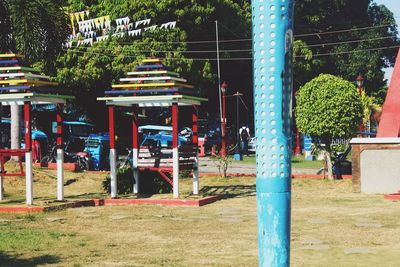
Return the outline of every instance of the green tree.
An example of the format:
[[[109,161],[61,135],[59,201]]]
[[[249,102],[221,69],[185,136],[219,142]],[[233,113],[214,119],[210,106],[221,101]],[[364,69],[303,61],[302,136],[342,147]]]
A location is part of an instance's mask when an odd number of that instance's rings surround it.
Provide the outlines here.
[[[0,0],[0,50],[6,52],[10,51],[17,52],[24,55],[26,60],[33,62],[38,62],[44,69],[53,70],[54,59],[60,51],[68,33],[67,22],[67,17],[62,8],[62,0],[57,0],[53,1],[49,0],[37,0],[33,1],[25,0]],[[19,133],[21,117],[19,106],[11,105],[11,148],[20,148],[20,138]]]
[[[54,59],[62,51],[62,45],[65,41],[68,34],[68,20],[62,5],[63,1],[39,0],[32,1],[24,0],[0,0],[0,24],[4,25],[0,34],[0,46],[3,51],[14,51],[24,55],[27,60],[34,63],[41,62],[47,70],[53,70]]]
[[[140,1],[134,0],[123,1],[117,0],[92,1],[88,0],[69,0],[69,11],[74,12],[89,9],[91,17],[108,15],[113,19],[128,16],[133,21],[150,18],[152,24],[159,24],[171,21],[177,21],[177,28],[167,31],[145,32],[139,37],[126,37],[117,39],[113,38],[107,41],[95,44],[91,47],[69,49],[57,62],[58,69],[58,80],[68,88],[80,95],[84,92],[91,94],[91,98],[103,94],[104,90],[108,89],[112,82],[116,82],[126,71],[130,71],[141,59],[151,56],[165,58],[164,63],[179,72],[205,96],[210,99],[208,111],[217,111],[218,104],[218,87],[216,77],[216,65],[215,20],[220,21],[220,39],[233,39],[249,37],[251,32],[251,26],[250,5],[249,1],[234,1],[230,0],[216,1],[196,1],[186,0],[178,1],[162,0],[158,1],[144,0]],[[226,80],[235,88],[242,88],[248,90],[247,97],[252,96],[251,89],[251,60],[241,61],[223,61],[235,57],[241,57],[250,58],[250,51],[238,52],[225,52],[231,50],[247,48],[251,51],[251,42],[246,39],[244,48],[242,43],[220,43],[222,62],[221,60],[222,79]],[[105,107],[99,105],[90,111],[95,114]],[[87,96],[78,98],[88,100]]]
[[[363,116],[362,105],[361,100],[357,92],[355,85],[341,78],[327,74],[321,74],[300,88],[297,98],[296,117],[296,124],[301,132],[314,138],[324,145],[323,150],[328,169],[328,178],[333,179],[331,158],[332,154],[331,145],[332,138],[348,138],[354,135]]]
[[[362,73],[366,79],[367,94],[375,96],[379,102],[383,102],[386,91],[386,83],[384,79],[384,68],[393,66],[398,48],[381,49],[387,47],[395,47],[399,45],[397,26],[392,12],[383,5],[378,5],[370,0],[356,0],[352,1],[334,0],[297,0],[295,8],[295,24],[296,38],[305,42],[313,50],[312,72],[314,77],[323,72],[342,77],[347,80],[353,81],[358,74]],[[355,28],[366,28],[356,30]],[[348,31],[337,31],[342,29]],[[302,69],[296,72],[301,73]]]
[[[374,114],[381,111],[381,107],[377,102],[375,98],[376,97],[371,97],[366,94],[365,91],[362,91],[361,94],[361,101],[363,109],[363,117],[362,122],[364,126],[364,127],[369,124],[370,124],[371,120],[372,119]]]

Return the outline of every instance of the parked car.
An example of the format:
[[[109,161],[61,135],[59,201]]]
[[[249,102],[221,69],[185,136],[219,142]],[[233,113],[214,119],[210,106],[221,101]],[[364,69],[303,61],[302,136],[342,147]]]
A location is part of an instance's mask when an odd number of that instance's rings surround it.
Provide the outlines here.
[[[109,170],[110,166],[109,157],[109,153],[110,149],[109,142],[110,138],[108,134],[90,134],[85,143],[85,147],[84,152],[87,152],[89,155],[89,162],[90,170]]]
[[[85,147],[85,142],[87,138],[88,138],[90,134],[94,133],[94,125],[90,123],[79,121],[63,121],[63,139],[68,145],[65,150],[72,153],[75,153],[83,151]],[[53,121],[52,126],[52,133],[55,134],[57,133],[57,123]]]
[[[161,148],[165,148],[172,147],[172,126],[145,125],[138,128],[139,136],[139,141],[140,147],[145,146],[152,148],[150,153],[158,153]],[[130,167],[132,166],[132,148],[127,149],[128,155],[124,156],[119,155],[117,163],[117,168]],[[185,128],[178,132],[178,146],[190,143],[191,131],[189,128]]]
[[[140,140],[140,146],[153,145],[158,143],[162,147],[172,147],[172,126],[146,125],[144,126],[140,126],[138,129]],[[178,134],[178,146],[185,144],[189,142],[187,136],[183,136],[180,134]],[[184,129],[187,131],[187,128]]]

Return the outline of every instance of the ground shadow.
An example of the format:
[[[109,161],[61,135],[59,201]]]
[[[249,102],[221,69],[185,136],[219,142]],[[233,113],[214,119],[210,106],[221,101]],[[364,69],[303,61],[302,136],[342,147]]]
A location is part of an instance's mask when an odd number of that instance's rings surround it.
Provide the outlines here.
[[[252,185],[235,185],[213,186],[203,186],[200,192],[203,195],[224,195],[226,199],[227,198],[240,198],[252,196],[256,196],[256,185],[254,184]]]
[[[43,255],[31,258],[25,259],[18,258],[18,256],[10,255],[0,251],[0,266],[5,266],[9,267],[16,266],[28,266],[26,267],[34,266],[50,264],[58,263],[60,262],[60,258],[56,256],[50,255]]]

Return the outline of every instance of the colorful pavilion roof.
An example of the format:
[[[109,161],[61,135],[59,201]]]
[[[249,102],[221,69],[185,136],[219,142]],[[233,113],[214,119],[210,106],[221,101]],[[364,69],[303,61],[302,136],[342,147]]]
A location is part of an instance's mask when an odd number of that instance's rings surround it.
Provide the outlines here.
[[[16,54],[0,54],[0,94],[25,93],[32,93],[36,92],[41,93],[47,92],[45,93],[55,92],[54,87],[58,86],[58,83],[50,81],[50,77],[42,75],[37,71],[29,66],[29,64],[24,60],[24,56]]]
[[[159,96],[164,95],[180,94],[193,95],[198,95],[198,90],[195,90],[192,85],[187,84],[187,80],[181,77],[178,73],[171,71],[168,67],[164,65],[160,59],[150,58],[152,59],[144,59],[139,66],[138,64],[133,71],[127,73],[127,77],[121,78],[119,83],[112,85],[112,89],[104,92],[107,95],[119,96],[140,95],[144,96],[149,95],[155,95]]]

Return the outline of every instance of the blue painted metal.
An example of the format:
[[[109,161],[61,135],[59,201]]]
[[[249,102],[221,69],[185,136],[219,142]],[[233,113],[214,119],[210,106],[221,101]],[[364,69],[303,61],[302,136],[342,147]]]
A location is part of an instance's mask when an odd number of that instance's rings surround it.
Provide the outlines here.
[[[0,60],[0,65],[1,65],[16,64],[20,62],[21,61],[15,60]]]
[[[32,87],[28,86],[7,86],[5,87],[0,87],[0,90],[3,90],[1,91],[6,90],[28,90]]]
[[[157,69],[164,68],[165,66],[161,64],[157,64],[153,65],[139,65],[135,67],[135,68],[139,70],[142,69]]]
[[[157,89],[139,90],[117,90],[105,91],[104,93],[109,95],[116,94],[116,95],[121,94],[137,94],[156,93],[161,93],[159,92],[166,93],[175,93],[181,91],[177,88],[168,88],[164,89]]]
[[[258,226],[259,266],[290,266],[290,224],[291,202],[291,124],[292,120],[291,111],[292,87],[292,60],[291,56],[293,36],[293,8],[294,0],[252,0],[253,34],[253,49],[255,124],[257,175],[256,185],[257,193]]]

